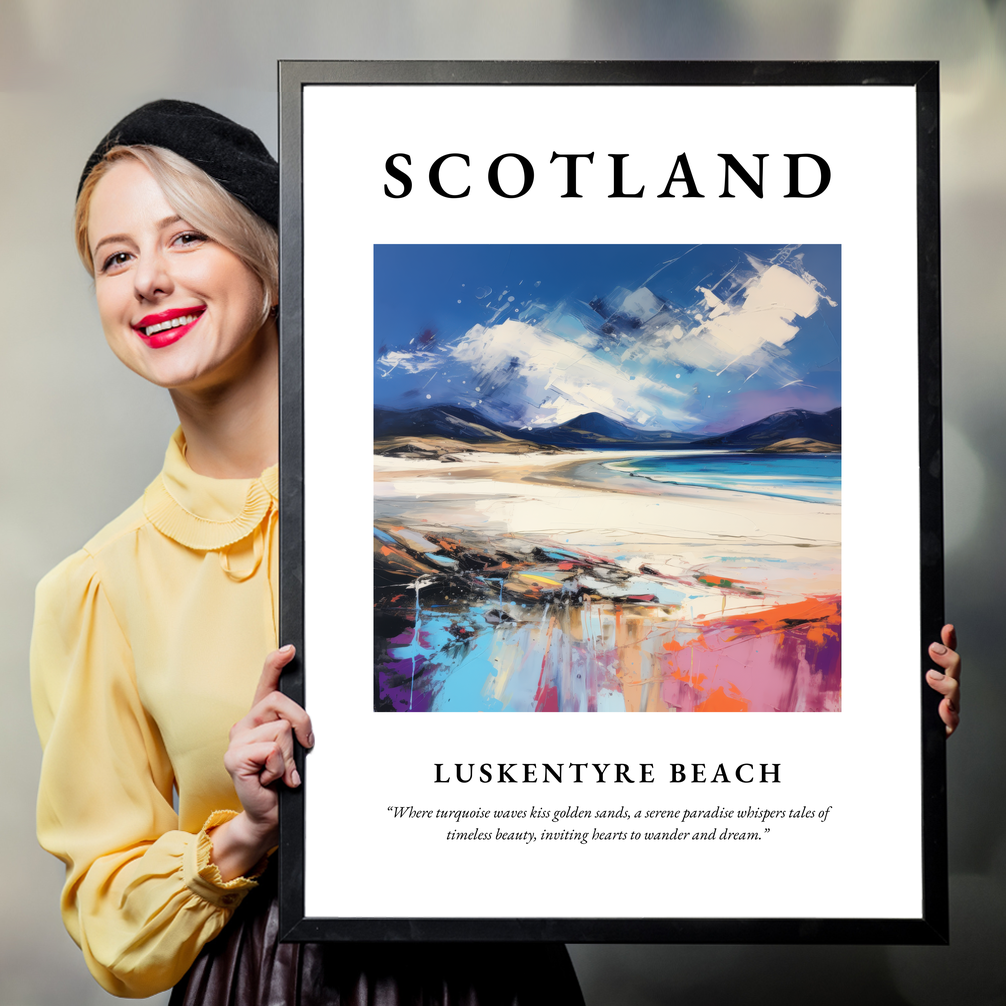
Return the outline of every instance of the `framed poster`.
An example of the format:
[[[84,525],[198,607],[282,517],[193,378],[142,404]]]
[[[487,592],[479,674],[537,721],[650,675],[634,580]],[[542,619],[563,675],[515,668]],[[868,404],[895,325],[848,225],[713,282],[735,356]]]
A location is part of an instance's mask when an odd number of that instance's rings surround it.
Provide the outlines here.
[[[942,621],[939,369],[938,76],[935,64],[281,63],[282,630],[299,654],[284,687],[311,712],[318,746],[301,762],[304,789],[282,795],[281,920],[288,939],[838,942],[942,942],[947,936],[943,727],[922,674]]]

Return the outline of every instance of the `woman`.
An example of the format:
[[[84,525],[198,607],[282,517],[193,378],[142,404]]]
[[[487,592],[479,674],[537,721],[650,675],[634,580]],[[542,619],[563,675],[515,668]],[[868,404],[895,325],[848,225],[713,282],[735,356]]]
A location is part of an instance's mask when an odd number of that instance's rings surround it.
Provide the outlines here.
[[[562,946],[507,947],[278,945],[270,852],[277,840],[277,785],[298,786],[292,739],[312,746],[311,719],[276,688],[292,650],[276,650],[278,354],[276,325],[278,185],[276,164],[253,133],[198,105],[162,100],[132,112],[107,135],[86,165],[78,195],[76,233],[80,257],[93,276],[105,336],[116,355],[137,374],[169,390],[180,419],[161,473],[135,504],[45,578],[39,586],[32,649],[33,702],[44,753],[38,812],[39,841],[66,864],[62,915],[97,981],[118,996],[147,996],[176,985],[172,1003],[388,1003],[582,1003],[575,976]],[[956,725],[959,660],[950,626],[929,652],[946,673],[930,672],[929,683],[945,696],[939,710],[950,734]]]
[[[300,785],[293,759],[294,737],[307,748],[314,742],[307,713],[277,690],[279,675],[294,654],[291,646],[276,650],[278,388],[277,271],[278,171],[256,135],[202,106],[161,100],[132,112],[106,136],[84,168],[76,210],[77,249],[92,276],[104,332],[113,352],[134,372],[169,391],[180,419],[161,472],[139,500],[45,578],[38,589],[32,649],[33,704],[44,751],[38,810],[39,842],[67,865],[62,902],[63,919],[99,984],[118,996],[147,996],[174,986],[172,1003],[338,1003],[379,999],[383,1003],[583,1003],[568,956],[561,945],[500,948],[464,945],[279,945],[270,852],[277,843],[277,785]]]

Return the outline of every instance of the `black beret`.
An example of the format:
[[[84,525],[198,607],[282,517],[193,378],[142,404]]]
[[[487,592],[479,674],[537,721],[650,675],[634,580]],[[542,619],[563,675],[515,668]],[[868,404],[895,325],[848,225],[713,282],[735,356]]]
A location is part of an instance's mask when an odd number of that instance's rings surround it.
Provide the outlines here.
[[[279,171],[277,162],[254,132],[203,106],[182,100],[162,99],[144,105],[127,115],[109,131],[89,158],[81,177],[77,192],[78,196],[89,173],[113,146],[149,145],[169,149],[199,167],[247,207],[274,227],[278,227],[279,211]]]

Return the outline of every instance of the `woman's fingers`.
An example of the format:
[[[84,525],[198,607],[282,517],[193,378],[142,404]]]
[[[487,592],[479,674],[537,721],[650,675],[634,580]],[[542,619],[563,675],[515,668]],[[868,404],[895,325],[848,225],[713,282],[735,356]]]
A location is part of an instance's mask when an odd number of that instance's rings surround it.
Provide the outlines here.
[[[957,650],[958,647],[955,626],[951,624],[946,624],[941,631],[941,639],[943,644],[952,650]]]
[[[930,669],[926,676],[928,685],[944,696],[939,706],[939,714],[945,725],[947,737],[951,735],[958,726],[960,718],[960,683],[961,657],[956,651],[957,640],[954,626],[949,624],[944,626],[941,632],[941,642],[931,644],[929,648],[929,656],[942,670]]]
[[[283,669],[295,655],[294,646],[286,646],[269,654],[265,660],[251,710],[230,730],[230,743],[225,758],[225,766],[232,777],[244,810],[259,816],[275,815],[275,794],[266,793],[264,789],[281,779],[291,788],[300,787],[301,781],[295,762],[293,736],[297,736],[302,746],[311,747],[314,742],[310,718],[302,707],[278,690],[278,683]]]
[[[936,670],[932,669],[927,672],[927,680],[930,686],[946,698],[954,712],[959,710],[957,702],[960,687],[959,683],[955,678]]]
[[[944,673],[955,679],[959,678],[961,660],[959,654],[954,650],[940,643],[932,643],[929,648],[929,654],[932,660],[937,663]]]
[[[931,643],[929,649],[929,654],[931,658],[939,667],[945,675],[957,681],[960,675],[961,661],[960,655],[956,651],[946,640],[956,643],[955,633],[952,626],[945,626],[941,634],[945,641],[940,643]]]
[[[280,676],[295,654],[294,646],[286,646],[269,654],[265,660],[251,710],[230,730],[230,742],[224,757],[224,764],[232,779],[245,816],[233,819],[251,822],[257,834],[268,835],[267,845],[272,845],[278,828],[278,794],[273,784],[282,779],[288,787],[300,787],[301,781],[294,759],[294,732],[305,746],[313,746],[310,718],[298,704],[278,691]],[[224,825],[214,833],[227,831]]]
[[[959,683],[955,678],[936,670],[931,669],[927,673],[927,682],[931,688],[944,696],[939,706],[939,714],[946,727],[946,733],[949,737],[954,731],[959,723]]]
[[[303,708],[283,693],[276,691],[267,695],[251,709],[249,713],[234,725],[230,735],[232,739],[239,734],[265,723],[281,720],[288,722],[293,728],[301,744],[305,747],[314,747],[311,719]]]
[[[301,782],[294,758],[291,725],[284,719],[275,719],[241,732],[232,739],[231,750],[235,751],[240,759],[246,757],[245,752],[254,752],[259,767],[257,773],[261,785],[267,785],[281,778],[290,788],[296,788]],[[278,761],[272,755],[274,749],[278,754]]]
[[[960,720],[959,712],[950,707],[948,699],[944,699],[940,704],[939,710],[940,716],[945,725],[946,735],[951,736],[959,724]]]
[[[253,708],[270,693],[276,691],[283,668],[292,660],[296,652],[294,645],[287,645],[270,653],[265,660],[260,678],[252,704]]]
[[[266,786],[284,777],[286,770],[287,762],[280,745],[274,743],[264,762],[259,778],[261,785]]]
[[[278,719],[286,720],[293,728],[301,744],[306,747],[312,747],[314,743],[311,720],[304,708],[282,693],[277,691],[268,695],[258,706],[253,708],[249,715],[257,723]]]
[[[232,746],[225,754],[224,762],[227,770],[234,779],[236,783],[257,781],[259,786],[266,786],[283,776],[286,765],[281,745],[274,740],[259,740]]]
[[[295,655],[295,648],[290,645],[270,653],[266,659],[250,712],[232,730],[231,735],[238,731],[256,726],[261,723],[280,718],[288,720],[292,725],[301,744],[308,748],[313,747],[314,739],[310,717],[301,706],[278,690],[279,679],[283,669]]]

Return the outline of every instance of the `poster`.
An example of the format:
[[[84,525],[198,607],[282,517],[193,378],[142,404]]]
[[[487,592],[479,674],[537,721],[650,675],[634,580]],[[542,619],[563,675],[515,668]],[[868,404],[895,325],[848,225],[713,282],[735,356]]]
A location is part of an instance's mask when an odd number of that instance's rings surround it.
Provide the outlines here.
[[[617,245],[377,245],[374,251],[375,709],[393,711],[833,711],[841,708],[841,364],[839,246]]]
[[[666,66],[287,64],[281,126],[284,205],[298,220],[284,231],[284,561],[284,616],[302,641],[302,688],[320,743],[306,760],[304,794],[284,797],[285,912],[295,938],[810,939],[939,939],[939,850],[923,839],[940,765],[924,761],[920,636],[938,604],[919,571],[926,510],[919,461],[929,447],[918,387],[934,370],[917,348],[933,325],[919,316],[934,273],[920,267],[920,221],[934,216],[935,195],[917,183],[920,91],[906,64],[887,85],[861,84],[852,69],[782,67],[767,85],[737,67]]]

